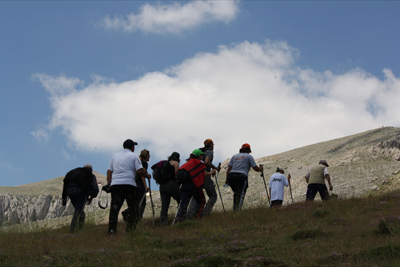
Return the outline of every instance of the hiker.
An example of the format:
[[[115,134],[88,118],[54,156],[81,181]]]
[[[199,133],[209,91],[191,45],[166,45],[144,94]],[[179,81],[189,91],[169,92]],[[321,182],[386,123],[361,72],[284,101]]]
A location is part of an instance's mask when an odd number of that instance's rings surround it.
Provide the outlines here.
[[[242,146],[238,153],[233,156],[230,160],[227,171],[226,180],[225,184],[229,184],[234,194],[233,205],[233,211],[239,211],[243,202],[246,191],[248,187],[248,173],[251,167],[252,169],[258,172],[262,172],[264,167],[257,165],[254,159],[250,154],[251,152],[251,148],[249,144],[245,142]]]
[[[143,168],[140,158],[134,153],[135,147],[138,143],[131,140],[132,139],[127,139],[123,144],[124,150],[114,155],[110,162],[107,172],[107,182],[111,192],[111,204],[109,216],[109,227],[108,234],[112,235],[117,233],[118,214],[124,201],[126,200],[128,207],[129,214],[126,228],[126,232],[129,232],[135,228],[138,221],[139,211],[136,195],[137,185],[135,179],[135,175],[139,175],[146,178],[150,179],[151,175],[147,173],[147,170]]]
[[[65,206],[67,202],[67,198],[69,197],[73,206],[75,210],[71,221],[70,228],[70,232],[74,233],[82,229],[84,224],[85,218],[85,214],[84,210],[85,204],[90,204],[93,198],[97,196],[99,192],[96,176],[92,172],[92,166],[89,164],[85,164],[83,168],[82,167],[76,168],[68,172],[65,176],[63,182],[62,201],[62,205]]]
[[[168,219],[167,221],[169,207],[171,199],[171,197],[175,199],[179,205],[181,198],[180,190],[179,189],[179,185],[176,179],[176,174],[179,168],[180,158],[180,154],[177,152],[173,152],[168,158],[168,162],[172,169],[173,174],[170,178],[166,179],[167,181],[160,183],[159,189],[160,193],[161,200],[162,206],[161,204],[160,220],[160,224],[168,224]]]
[[[282,206],[283,201],[284,197],[284,186],[288,187],[290,182],[291,176],[289,173],[287,180],[282,167],[277,167],[276,172],[270,177],[269,188],[269,193],[271,197],[271,201],[270,208],[276,207],[278,206]]]
[[[192,196],[197,203],[196,208],[196,218],[200,217],[202,210],[205,204],[205,198],[203,190],[203,186],[206,175],[213,175],[216,173],[215,169],[210,172],[206,172],[206,164],[202,161],[204,153],[199,149],[195,149],[190,155],[189,160],[178,169],[177,176],[178,182],[182,183],[181,188],[180,186],[181,201],[177,212],[176,219],[180,222],[185,220],[189,203]]]
[[[143,177],[138,174],[135,175],[135,180],[137,185],[136,196],[136,200],[139,206],[139,215],[138,220],[142,219],[143,218],[143,214],[146,206],[146,194],[149,190],[148,185],[147,187],[146,179],[147,177]],[[140,154],[139,157],[141,161],[143,167],[147,172],[148,168],[148,162],[150,158],[150,154],[149,150],[145,149],[143,149]],[[123,218],[123,219],[126,223],[128,221],[129,211],[130,210],[126,209],[122,212]],[[150,183],[150,179],[148,178],[148,183]]]
[[[329,194],[327,188],[325,184],[325,178],[328,182],[329,186],[329,190],[332,191],[333,189],[331,182],[330,176],[328,172],[329,165],[325,159],[320,160],[318,165],[315,166],[305,175],[305,179],[308,184],[306,196],[306,201],[313,201],[318,191],[320,196],[323,201],[329,201]]]
[[[211,213],[212,209],[216,202],[217,198],[217,194],[215,188],[215,184],[211,178],[211,174],[205,177],[205,181],[203,187],[207,193],[208,199],[202,213],[202,216],[205,216]],[[204,152],[204,162],[206,165],[206,172],[210,172],[212,168],[219,171],[220,167],[214,166],[212,162],[214,157],[214,144],[211,138],[204,141],[204,147],[199,149]],[[197,203],[192,197],[188,210],[188,217],[195,217],[196,213],[195,212]]]

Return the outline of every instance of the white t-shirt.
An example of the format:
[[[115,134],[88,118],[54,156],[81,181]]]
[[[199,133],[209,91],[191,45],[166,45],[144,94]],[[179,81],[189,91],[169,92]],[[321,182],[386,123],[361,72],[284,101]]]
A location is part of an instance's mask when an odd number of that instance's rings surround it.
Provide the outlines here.
[[[285,176],[285,175],[282,174],[278,172],[276,172],[270,177],[270,181],[269,186],[271,189],[271,201],[278,200],[282,200],[283,202],[284,196],[284,186],[286,186],[286,188],[289,184]]]
[[[112,158],[108,168],[112,172],[111,186],[116,185],[132,185],[136,187],[135,176],[137,170],[143,168],[140,158],[129,149],[125,149],[118,153]]]
[[[229,166],[233,166],[231,172],[234,173],[239,173],[243,174],[247,176],[249,171],[251,167],[256,167],[257,165],[252,155],[251,155],[247,153],[240,153],[236,154],[230,159]]]

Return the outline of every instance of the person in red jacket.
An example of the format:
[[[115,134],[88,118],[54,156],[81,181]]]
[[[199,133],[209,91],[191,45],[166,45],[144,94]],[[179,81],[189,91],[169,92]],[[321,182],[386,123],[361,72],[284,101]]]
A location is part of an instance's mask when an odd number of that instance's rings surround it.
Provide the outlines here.
[[[214,175],[216,172],[214,168],[211,172],[206,172],[206,166],[203,161],[203,157],[204,153],[199,149],[195,149],[190,155],[189,160],[179,168],[177,175],[180,175],[188,177],[182,184],[180,188],[181,197],[181,201],[179,207],[176,218],[178,222],[184,221],[186,219],[186,215],[189,202],[192,197],[198,204],[196,210],[196,218],[200,217],[200,215],[205,204],[205,198],[203,190],[203,186],[205,179],[205,175]]]

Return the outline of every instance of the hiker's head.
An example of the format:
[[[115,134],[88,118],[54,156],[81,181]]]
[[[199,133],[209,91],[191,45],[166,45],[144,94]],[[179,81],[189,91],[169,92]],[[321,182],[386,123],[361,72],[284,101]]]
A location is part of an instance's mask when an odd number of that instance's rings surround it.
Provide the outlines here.
[[[322,159],[319,161],[319,164],[325,165],[326,167],[330,167],[329,166],[326,160]]]
[[[85,164],[84,167],[85,168],[90,169],[88,170],[92,171],[92,165],[90,164]]]
[[[138,145],[138,143],[131,140],[132,139],[128,139],[124,141],[123,146],[124,149],[129,149],[133,152],[135,148],[135,145]]]
[[[195,149],[190,155],[191,158],[195,158],[201,160],[203,159],[203,155],[206,154],[199,149]]]
[[[276,172],[280,172],[282,175],[284,172],[284,171],[282,167],[277,167]]]
[[[140,154],[139,156],[142,162],[143,161],[149,161],[150,157],[150,154],[148,150],[147,149],[143,149]]]
[[[251,153],[251,148],[249,144],[247,143],[245,143],[245,145],[244,143],[239,151],[241,153]]]
[[[214,144],[212,140],[213,139],[206,139],[204,142],[204,147],[208,149],[213,149]]]
[[[175,161],[180,162],[180,154],[178,152],[174,152],[168,157],[168,161],[174,160]]]

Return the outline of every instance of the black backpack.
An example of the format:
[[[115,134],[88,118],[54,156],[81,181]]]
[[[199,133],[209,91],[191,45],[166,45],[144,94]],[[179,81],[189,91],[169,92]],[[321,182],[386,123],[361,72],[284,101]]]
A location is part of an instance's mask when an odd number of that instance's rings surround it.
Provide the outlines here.
[[[157,184],[163,184],[171,180],[175,180],[175,171],[173,166],[166,160],[162,160],[152,166],[151,168],[153,171],[153,177]]]
[[[184,169],[179,169],[177,172],[176,178],[177,178],[178,183],[181,183],[179,184],[190,182],[192,179],[190,174],[189,171],[188,171]]]
[[[70,196],[71,197],[79,195],[83,193],[91,194],[92,192],[92,173],[90,169],[80,167],[82,168],[77,168],[72,170],[67,173],[63,181],[65,185],[66,194]]]

